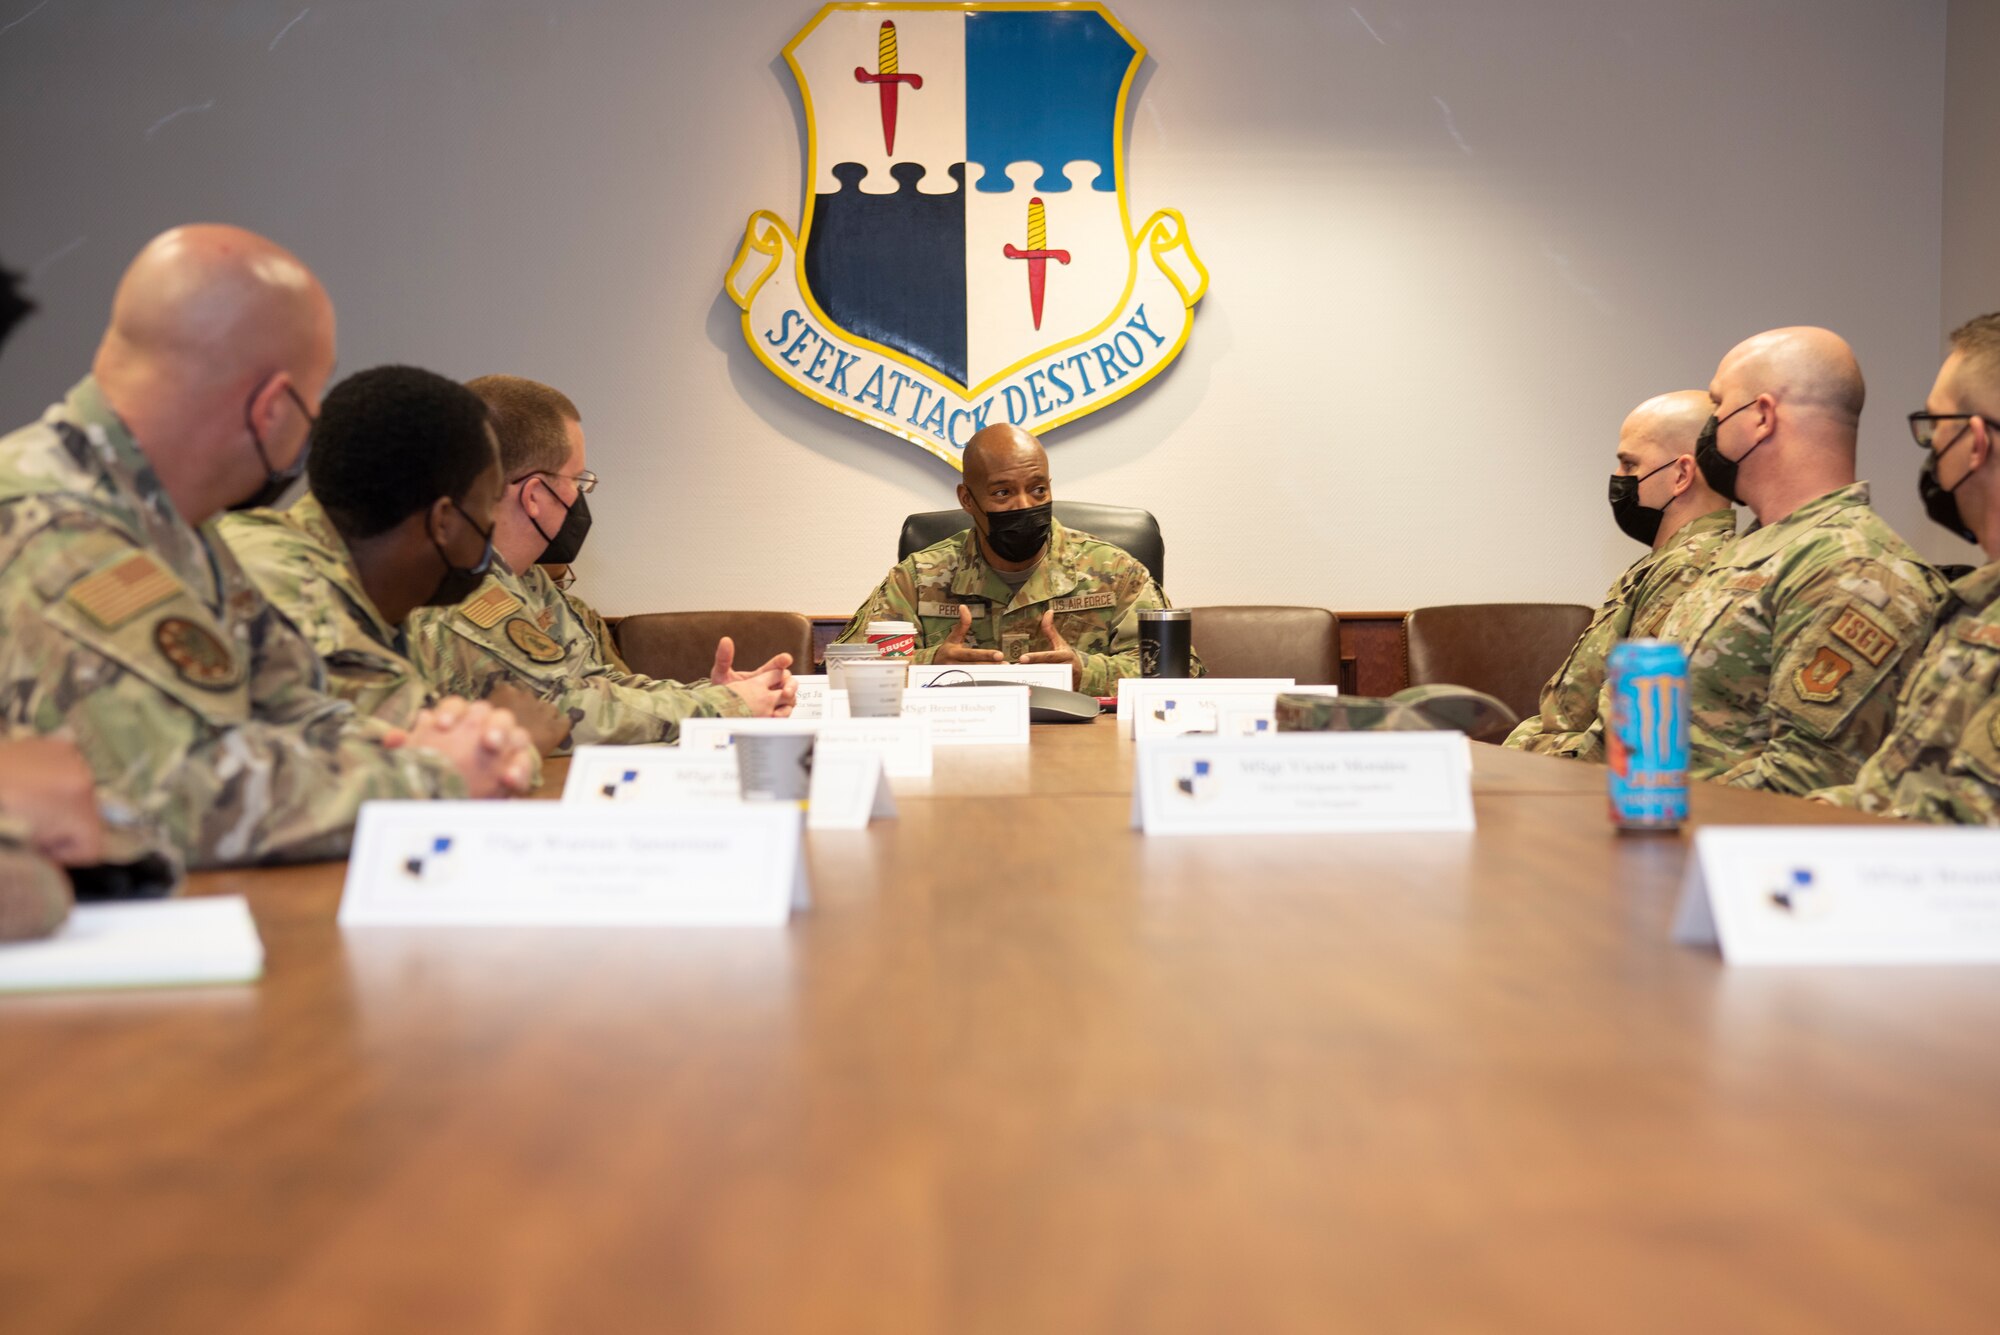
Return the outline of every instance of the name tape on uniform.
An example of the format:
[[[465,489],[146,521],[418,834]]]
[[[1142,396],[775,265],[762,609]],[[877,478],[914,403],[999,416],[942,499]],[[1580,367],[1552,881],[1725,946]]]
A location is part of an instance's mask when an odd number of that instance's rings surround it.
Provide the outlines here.
[[[1463,734],[1448,732],[1403,733],[1292,733],[1261,737],[1184,736],[1141,739],[1137,745],[1134,780],[1133,825],[1151,835],[1329,832],[1471,831],[1474,827],[1468,742]]]
[[[2000,962],[2000,831],[1971,829],[1882,829],[1817,827],[1701,828],[1695,835],[1676,913],[1674,936],[1682,944],[1718,946],[1727,963],[1754,965],[1958,964]]]
[[[338,919],[343,926],[507,925],[512,926],[781,926],[808,898],[801,844],[803,814],[795,802],[684,807],[605,803],[375,801],[362,805]]]

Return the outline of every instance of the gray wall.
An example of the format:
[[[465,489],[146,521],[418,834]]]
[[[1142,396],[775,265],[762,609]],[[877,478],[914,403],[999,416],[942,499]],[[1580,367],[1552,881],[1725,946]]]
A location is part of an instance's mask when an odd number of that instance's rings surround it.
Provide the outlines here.
[[[1133,211],[1180,207],[1214,279],[1183,360],[1147,392],[1051,435],[1060,493],[1151,506],[1172,542],[1177,601],[1299,601],[1354,609],[1473,599],[1592,600],[1636,550],[1611,528],[1603,495],[1618,420],[1642,396],[1705,382],[1729,344],[1772,324],[1826,322],[1854,340],[1872,385],[1862,459],[1890,519],[1938,556],[1963,551],[1922,521],[1899,414],[1923,396],[1936,364],[1944,190],[1946,0],[1379,0],[1123,1],[1113,8],[1151,49],[1130,134]],[[581,403],[602,490],[583,583],[608,611],[734,605],[850,610],[884,571],[902,513],[948,503],[955,474],[908,445],[811,405],[751,361],[719,284],[753,209],[798,217],[801,112],[777,52],[814,10],[807,3],[454,0],[106,2],[3,0],[0,43],[0,254],[29,267],[46,309],[0,364],[0,418],[24,420],[85,366],[117,271],[145,237],[178,220],[237,220],[290,243],[324,275],[340,309],[343,368],[407,359],[461,376],[506,369],[555,382]],[[1990,260],[1957,285],[2000,305]],[[1988,162],[1992,119],[1982,87],[1953,87],[1981,109]],[[1984,41],[1978,80],[2000,67]]]
[[[1970,317],[2000,309],[2000,92],[2000,0],[1949,0],[1943,195],[1942,322],[1946,333]]]

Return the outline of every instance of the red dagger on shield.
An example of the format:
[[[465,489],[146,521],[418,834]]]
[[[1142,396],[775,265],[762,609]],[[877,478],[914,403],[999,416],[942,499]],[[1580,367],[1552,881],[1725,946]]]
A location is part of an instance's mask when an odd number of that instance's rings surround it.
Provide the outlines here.
[[[1010,243],[1004,246],[1003,253],[1006,258],[1027,261],[1027,279],[1034,329],[1039,330],[1042,318],[1045,286],[1045,264],[1051,258],[1066,266],[1071,261],[1068,250],[1047,249],[1045,209],[1043,200],[1039,196],[1030,198],[1028,208],[1027,249],[1018,249]]]
[[[881,23],[878,41],[878,73],[870,74],[862,67],[856,67],[854,73],[858,83],[877,85],[886,155],[893,156],[898,106],[898,85],[906,83],[914,90],[923,88],[922,75],[900,73],[896,29],[893,21],[885,20]]]

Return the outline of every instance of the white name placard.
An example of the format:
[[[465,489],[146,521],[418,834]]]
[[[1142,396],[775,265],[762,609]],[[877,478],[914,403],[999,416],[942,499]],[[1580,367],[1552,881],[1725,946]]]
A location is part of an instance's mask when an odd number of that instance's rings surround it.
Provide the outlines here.
[[[847,749],[827,748],[824,734],[815,748],[807,809],[807,828],[816,830],[865,829],[871,820],[893,818],[896,813],[893,794],[883,767],[883,755],[879,750],[863,747]]]
[[[789,718],[737,719],[689,718],[681,723],[680,747],[688,752],[726,751],[733,736],[754,733],[816,735],[815,758],[822,752],[863,749],[880,753],[884,772],[888,777],[928,777],[933,770],[932,726],[928,718],[907,713],[899,718]]]
[[[741,801],[738,771],[733,752],[726,750],[695,750],[682,747],[588,745],[574,749],[562,796],[564,802],[633,802],[663,804],[734,804]]]
[[[518,925],[665,926],[780,925],[806,901],[806,881],[800,851],[803,813],[795,802],[684,807],[605,803],[375,801],[362,805],[338,919],[342,925]]]
[[[1239,704],[1236,708],[1254,710],[1261,699],[1267,719],[1276,694],[1293,686],[1292,678],[1232,678],[1204,677],[1175,679],[1153,678],[1119,678],[1117,684],[1117,724],[1121,738],[1130,740],[1136,737],[1136,718],[1154,699],[1162,697],[1183,701],[1213,701],[1225,696],[1250,697],[1248,704]]]
[[[1685,944],[1717,945],[1730,964],[1822,965],[2000,963],[2000,831],[1920,828],[1720,827],[1697,830],[1676,913],[1675,939]]]
[[[1474,829],[1468,742],[1462,733],[1414,732],[1410,733],[1293,733],[1251,738],[1196,736],[1148,738],[1138,742],[1134,781],[1134,824],[1149,834],[1466,831]]]
[[[1036,685],[1065,690],[1074,689],[1072,672],[1068,665],[1057,663],[1017,664],[989,664],[962,665],[912,664],[910,671],[910,686],[926,687],[937,681],[962,682],[968,679],[985,684],[1005,684]]]
[[[928,718],[933,742],[938,745],[996,744],[1027,744],[1029,740],[1028,688],[1014,684],[960,688],[942,687],[908,690],[903,699],[904,716]]]
[[[844,718],[848,716],[846,691],[831,690],[826,676],[799,676],[794,678],[797,688],[797,695],[793,711],[789,717],[798,719]]]

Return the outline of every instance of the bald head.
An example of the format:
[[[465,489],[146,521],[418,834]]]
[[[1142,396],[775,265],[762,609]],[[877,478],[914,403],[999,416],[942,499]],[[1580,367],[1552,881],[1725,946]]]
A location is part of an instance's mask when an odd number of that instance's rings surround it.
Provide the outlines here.
[[[1651,448],[1662,456],[1654,464],[1682,453],[1690,453],[1712,407],[1706,392],[1698,390],[1683,390],[1658,395],[1641,403],[1625,419],[1620,432],[1621,447],[1627,442]]]
[[[1813,327],[1790,327],[1764,332],[1740,343],[1725,356],[1716,373],[1717,386],[1726,385],[1741,392],[1721,402],[1726,412],[1744,397],[1768,393],[1782,406],[1819,414],[1851,428],[1857,426],[1865,401],[1865,385],[1857,359],[1846,341],[1828,329]]]
[[[965,448],[962,463],[965,485],[977,494],[993,474],[1028,465],[1046,476],[1046,454],[1038,439],[1024,428],[1006,422],[985,427],[975,434]]]
[[[987,559],[1004,570],[1022,569],[1040,559],[1040,551],[1021,561],[1011,561],[995,552],[992,545],[993,515],[999,512],[1034,509],[1053,501],[1046,452],[1033,434],[1017,426],[1002,423],[989,426],[976,433],[966,447],[962,461],[963,479],[956,492],[961,505],[970,515]]]

